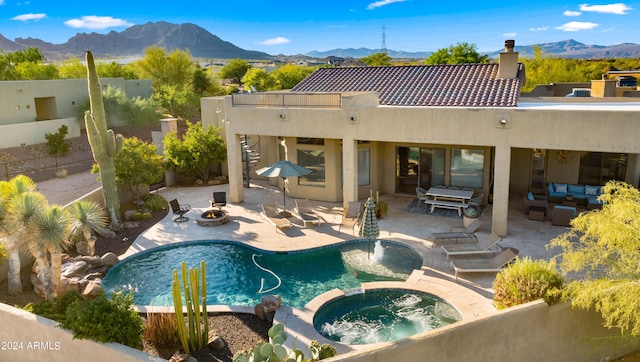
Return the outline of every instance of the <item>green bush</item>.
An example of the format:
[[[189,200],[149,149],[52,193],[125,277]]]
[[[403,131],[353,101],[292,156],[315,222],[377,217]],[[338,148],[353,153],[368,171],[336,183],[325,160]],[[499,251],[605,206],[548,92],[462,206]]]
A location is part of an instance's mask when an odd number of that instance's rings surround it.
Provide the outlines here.
[[[143,332],[143,323],[137,312],[132,309],[133,301],[133,294],[120,292],[113,294],[110,300],[104,293],[94,299],[81,295],[77,292],[68,292],[50,301],[43,301],[35,304],[29,303],[24,309],[31,312],[59,322],[61,327],[73,331],[74,338],[89,339],[101,342],[114,342],[141,349]]]
[[[136,311],[132,309],[133,303],[133,293],[116,292],[109,300],[104,293],[95,299],[79,300],[68,306],[65,320],[61,323],[61,327],[72,330],[75,338],[83,339],[87,338],[102,342],[114,342],[126,345],[134,348],[141,349],[144,329],[142,321]]]
[[[498,274],[493,284],[494,294],[494,303],[498,309],[502,309],[540,299],[544,299],[550,305],[559,302],[561,296],[561,292],[565,285],[564,279],[561,274],[557,271],[555,263],[553,260],[549,262],[542,260],[533,261],[530,257],[520,258],[514,263],[506,268]]]
[[[148,194],[141,197],[144,203],[144,207],[150,211],[158,211],[162,210],[166,207],[167,203],[165,199],[163,197],[156,194]]]

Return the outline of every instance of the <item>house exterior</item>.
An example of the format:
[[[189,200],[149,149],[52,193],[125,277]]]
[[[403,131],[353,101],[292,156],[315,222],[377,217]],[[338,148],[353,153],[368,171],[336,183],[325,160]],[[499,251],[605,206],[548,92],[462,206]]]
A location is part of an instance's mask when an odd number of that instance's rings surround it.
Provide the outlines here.
[[[520,97],[520,90],[525,80],[525,70],[513,48],[513,41],[506,41],[499,63],[392,67],[320,68],[288,92],[242,94],[202,99],[203,124],[220,127],[228,142],[229,201],[240,202],[244,199],[241,139],[244,135],[261,155],[261,163],[255,169],[285,158],[316,171],[307,176],[289,179],[288,190],[291,196],[343,203],[366,198],[371,191],[386,195],[415,195],[415,187],[427,188],[438,184],[470,188],[485,195],[483,202],[493,202],[492,231],[503,236],[508,234],[509,196],[522,198],[526,192],[544,193],[548,182],[575,184],[603,184],[613,177],[637,186],[640,175],[640,98],[615,97],[616,80],[591,81],[591,97]]]
[[[66,125],[69,131],[68,138],[80,137],[80,130],[84,128],[84,119],[78,119],[78,106],[88,98],[88,87],[86,79],[66,79],[62,80],[6,81],[0,82],[0,140],[1,148],[17,147],[23,144],[29,145],[46,142],[45,133],[55,133],[62,124]],[[151,96],[151,80],[126,80],[122,78],[102,78],[101,83],[103,90],[110,86],[122,89],[129,98]]]

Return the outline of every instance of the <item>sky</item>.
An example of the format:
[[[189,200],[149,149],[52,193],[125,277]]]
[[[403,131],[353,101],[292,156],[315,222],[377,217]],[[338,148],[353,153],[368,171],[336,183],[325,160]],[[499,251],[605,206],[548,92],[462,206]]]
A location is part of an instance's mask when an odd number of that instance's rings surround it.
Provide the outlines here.
[[[637,21],[640,1],[587,3],[558,0],[510,1],[480,1],[376,0],[354,1],[261,0],[227,1],[183,0],[179,1],[123,0],[94,1],[80,0],[0,0],[0,34],[11,40],[18,38],[36,38],[59,45],[78,33],[97,33],[120,32],[131,26],[161,21],[177,24],[192,23],[243,49],[260,51],[275,55],[280,54],[291,55],[342,48],[358,48],[381,49],[383,42],[389,50],[413,52],[433,51],[463,42],[474,44],[479,52],[490,52],[503,49],[505,39],[515,39],[516,45],[530,45],[573,39],[588,45],[609,45],[640,42],[640,26]]]

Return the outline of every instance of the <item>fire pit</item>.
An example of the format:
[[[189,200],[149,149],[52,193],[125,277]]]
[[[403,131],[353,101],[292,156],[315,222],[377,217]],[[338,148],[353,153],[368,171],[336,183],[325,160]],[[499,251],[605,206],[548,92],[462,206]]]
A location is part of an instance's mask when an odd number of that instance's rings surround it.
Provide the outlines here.
[[[228,222],[228,215],[225,211],[219,210],[215,210],[211,209],[206,211],[199,216],[196,220],[197,224],[201,226],[207,226],[205,227],[214,226],[218,226],[224,224]]]

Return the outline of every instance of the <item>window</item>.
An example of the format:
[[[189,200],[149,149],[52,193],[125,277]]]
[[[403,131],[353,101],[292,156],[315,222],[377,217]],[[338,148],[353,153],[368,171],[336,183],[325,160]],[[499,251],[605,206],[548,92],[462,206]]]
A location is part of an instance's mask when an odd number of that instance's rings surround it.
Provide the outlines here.
[[[370,185],[370,148],[364,148],[362,149],[358,149],[358,170],[357,168],[358,176],[358,186]]]
[[[580,160],[579,183],[589,185],[602,185],[611,180],[617,180],[624,181],[626,176],[627,154],[594,152],[581,152]]]
[[[324,150],[308,150],[301,149],[297,150],[298,164],[313,170],[310,174],[298,177],[298,184],[301,185],[308,186],[325,187],[325,161]]]
[[[484,150],[470,149],[451,149],[451,156],[450,179],[450,186],[464,187],[478,189],[483,188],[484,162]]]

